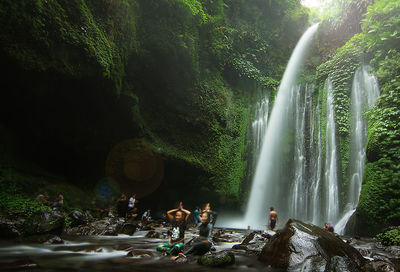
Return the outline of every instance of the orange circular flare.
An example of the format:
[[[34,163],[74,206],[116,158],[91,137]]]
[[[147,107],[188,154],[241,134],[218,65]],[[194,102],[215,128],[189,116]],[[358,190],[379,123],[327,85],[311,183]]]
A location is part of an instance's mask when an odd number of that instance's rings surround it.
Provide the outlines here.
[[[139,199],[140,198],[149,195],[158,188],[162,180],[164,172],[164,166],[162,158],[154,151],[152,145],[144,140],[138,139],[128,139],[130,140],[125,140],[116,145],[109,153],[106,162],[106,176],[111,177],[119,183],[122,193],[130,194],[135,193]]]

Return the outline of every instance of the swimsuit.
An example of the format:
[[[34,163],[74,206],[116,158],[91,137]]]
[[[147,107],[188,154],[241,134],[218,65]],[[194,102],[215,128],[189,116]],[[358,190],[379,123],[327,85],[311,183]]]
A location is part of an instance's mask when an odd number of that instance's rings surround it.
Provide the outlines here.
[[[271,229],[274,229],[276,224],[276,220],[270,220],[270,225]]]

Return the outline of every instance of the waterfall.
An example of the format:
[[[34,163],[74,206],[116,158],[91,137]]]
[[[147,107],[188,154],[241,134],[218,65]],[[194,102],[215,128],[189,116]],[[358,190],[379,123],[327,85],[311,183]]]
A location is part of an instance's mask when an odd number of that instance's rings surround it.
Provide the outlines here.
[[[333,94],[332,95],[333,87],[330,78],[328,78],[326,83],[327,87],[327,101],[326,110],[327,122],[326,126],[325,165],[324,181],[325,183],[325,197],[326,217],[328,221],[336,222],[338,218],[339,214],[339,192],[338,188],[337,167],[337,151],[336,130]]]
[[[377,79],[373,74],[369,73],[371,68],[368,66],[363,66],[358,68],[355,74],[352,88],[351,117],[350,150],[350,183],[348,195],[348,202],[353,210],[358,204],[365,163],[366,153],[367,129],[367,123],[363,116],[363,112],[373,105],[379,96],[379,89]]]
[[[312,196],[313,196],[312,200],[313,214],[312,220],[313,224],[317,225],[321,225],[321,200],[320,193],[321,185],[322,163],[322,153],[321,136],[321,132],[319,114],[320,113],[319,108],[319,104],[317,104],[315,118],[315,122],[318,126],[317,129],[317,147],[316,149],[313,141],[310,146],[311,160],[311,167],[310,171],[312,180],[312,187],[314,190]],[[314,128],[311,134],[310,134],[312,139],[314,139]],[[311,121],[314,125],[314,118],[312,118]]]
[[[290,104],[291,93],[296,87],[296,80],[307,53],[310,44],[317,29],[318,25],[314,25],[305,32],[298,43],[290,59],[278,91],[265,134],[260,156],[258,161],[245,216],[245,223],[253,228],[264,228],[267,221],[268,207],[275,206],[282,221],[289,216],[288,191],[290,185],[285,184],[286,179],[294,178],[288,172],[288,163],[294,158],[288,159],[288,155],[292,154],[290,141],[293,134],[293,108]]]
[[[254,165],[251,167],[255,172],[256,168],[256,163],[258,159],[264,138],[266,129],[268,123],[269,107],[269,99],[266,93],[262,92],[260,99],[256,105],[255,114],[255,118],[252,124],[252,138],[254,139],[252,145],[252,151],[253,156],[252,161]]]
[[[306,120],[306,114],[312,115],[312,105],[307,101],[312,99],[311,93],[312,89],[312,85],[307,84],[304,92],[300,92],[300,84],[295,90],[294,95],[295,121],[295,132],[296,134],[294,156],[294,167],[295,171],[293,185],[292,183],[290,194],[290,204],[289,217],[296,218],[305,218],[309,219],[309,198],[310,194],[305,192],[309,192],[309,182],[307,181],[306,162]]]
[[[346,225],[348,221],[358,205],[361,188],[366,156],[367,126],[367,121],[364,119],[363,114],[366,110],[374,104],[380,94],[376,76],[370,72],[372,67],[365,65],[357,69],[354,78],[352,86],[351,105],[351,119],[350,142],[350,171],[346,210],[347,211],[343,217],[337,225],[336,230],[339,234],[343,234]]]

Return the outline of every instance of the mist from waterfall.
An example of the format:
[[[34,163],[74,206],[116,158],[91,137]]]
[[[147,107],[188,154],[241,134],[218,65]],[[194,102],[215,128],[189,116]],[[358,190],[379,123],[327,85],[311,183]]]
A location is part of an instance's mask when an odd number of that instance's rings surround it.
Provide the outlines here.
[[[294,109],[291,105],[291,93],[296,89],[296,81],[301,67],[304,62],[305,58],[313,37],[317,29],[318,25],[312,25],[303,35],[297,45],[290,59],[281,82],[274,104],[266,131],[252,186],[245,217],[245,223],[253,228],[264,229],[267,221],[268,208],[271,206],[276,206],[281,218],[288,218],[289,214],[288,191],[291,184],[282,184],[282,181],[293,179],[293,176],[287,170],[286,164],[294,159],[289,157],[294,154],[291,149],[291,141],[293,133],[294,115]]]

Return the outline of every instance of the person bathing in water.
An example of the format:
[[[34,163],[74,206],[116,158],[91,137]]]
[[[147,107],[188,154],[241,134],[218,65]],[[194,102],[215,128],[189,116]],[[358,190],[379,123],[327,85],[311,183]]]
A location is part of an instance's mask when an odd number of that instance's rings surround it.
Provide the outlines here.
[[[211,222],[210,221],[211,218],[209,213],[205,212],[204,211],[201,215],[201,223],[198,228],[199,230],[199,235],[194,241],[193,245],[187,250],[183,253],[182,252],[178,254],[179,255],[175,257],[172,259],[176,259],[180,257],[187,258],[187,255],[203,255],[208,252],[211,248],[212,246],[212,234],[213,226]]]
[[[183,204],[184,203],[180,202],[178,208],[168,211],[167,214],[169,220],[172,226],[170,231],[168,231],[169,240],[168,243],[161,244],[157,247],[157,251],[165,253],[168,255],[176,256],[182,251],[184,244],[184,236],[186,228],[191,212],[183,208]]]
[[[270,207],[269,220],[268,224],[270,228],[270,230],[275,231],[276,224],[278,216],[276,211],[275,211],[273,207]]]

